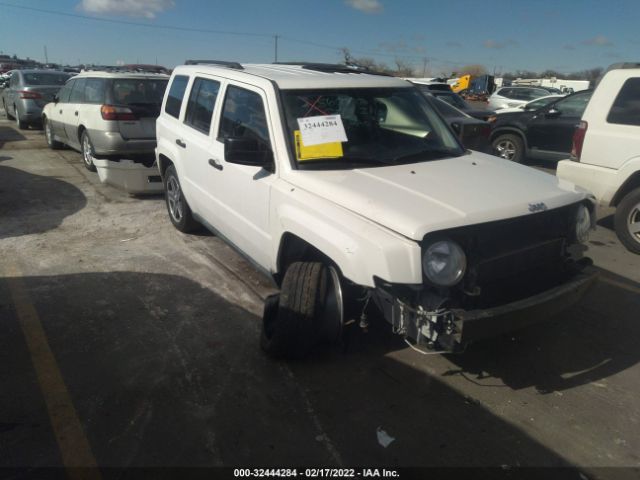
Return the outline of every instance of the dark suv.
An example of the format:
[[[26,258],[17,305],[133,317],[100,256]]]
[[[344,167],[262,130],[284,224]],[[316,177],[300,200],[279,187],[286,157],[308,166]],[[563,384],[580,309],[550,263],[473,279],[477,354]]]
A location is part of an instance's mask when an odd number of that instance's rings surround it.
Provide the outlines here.
[[[496,154],[503,158],[517,162],[521,162],[527,157],[545,160],[557,160],[568,158],[571,151],[573,134],[575,129],[580,122],[581,117],[592,94],[592,90],[584,90],[556,100],[537,110],[506,113],[497,116],[491,136],[491,142]]]

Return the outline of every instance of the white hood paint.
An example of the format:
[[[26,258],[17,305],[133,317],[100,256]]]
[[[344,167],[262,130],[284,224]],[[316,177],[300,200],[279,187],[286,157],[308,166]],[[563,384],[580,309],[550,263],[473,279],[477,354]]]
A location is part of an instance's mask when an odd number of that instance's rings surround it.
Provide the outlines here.
[[[549,210],[576,202],[586,197],[586,193],[568,182],[558,180],[555,176],[489,155],[474,152],[462,157],[396,166],[347,170],[321,171],[300,170],[288,172],[286,180],[296,186],[341,206],[406,237],[420,241],[425,234],[445,229],[516,217],[530,214],[529,205],[543,202]]]

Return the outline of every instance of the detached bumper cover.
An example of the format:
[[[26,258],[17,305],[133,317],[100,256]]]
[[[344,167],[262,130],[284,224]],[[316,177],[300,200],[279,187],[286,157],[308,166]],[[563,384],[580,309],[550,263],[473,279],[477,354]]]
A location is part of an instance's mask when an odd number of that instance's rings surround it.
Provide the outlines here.
[[[552,289],[525,299],[488,309],[468,311],[460,310],[452,310],[454,321],[461,331],[460,343],[464,344],[473,341],[494,336],[544,321],[575,304],[595,282],[598,277],[598,272],[592,267],[587,267],[570,281]]]
[[[149,194],[162,192],[164,189],[162,181],[156,166],[146,167],[142,164],[129,160],[120,160],[119,162],[94,158],[93,162],[96,167],[101,182],[123,190],[131,194]]]

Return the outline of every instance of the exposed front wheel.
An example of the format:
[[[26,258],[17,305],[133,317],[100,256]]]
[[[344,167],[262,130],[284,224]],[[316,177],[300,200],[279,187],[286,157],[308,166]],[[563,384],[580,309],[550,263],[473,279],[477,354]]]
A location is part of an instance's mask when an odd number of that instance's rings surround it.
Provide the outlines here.
[[[524,146],[521,138],[513,134],[503,134],[494,139],[492,143],[493,148],[497,155],[501,158],[519,163],[523,162],[524,156]]]
[[[62,148],[63,144],[55,140],[51,126],[49,120],[45,117],[43,120],[43,127],[47,144],[50,149],[58,149]]]
[[[341,337],[344,314],[344,304],[339,274],[335,267],[318,262],[295,262],[288,267],[283,280],[279,297],[271,297],[266,300],[261,339],[261,346],[266,353],[275,358],[297,359],[305,357],[313,346],[321,342],[336,342]]]
[[[81,151],[85,168],[90,171],[95,172],[96,168],[93,162],[94,157],[94,153],[93,146],[87,131],[83,131],[81,138]]]
[[[196,230],[200,226],[197,221],[193,218],[191,210],[184,196],[176,170],[174,166],[171,165],[166,169],[164,177],[165,199],[170,219],[175,228],[184,233],[187,233]]]
[[[623,245],[630,251],[640,255],[640,187],[636,189],[627,194],[618,205],[615,214],[615,228],[617,236]]]

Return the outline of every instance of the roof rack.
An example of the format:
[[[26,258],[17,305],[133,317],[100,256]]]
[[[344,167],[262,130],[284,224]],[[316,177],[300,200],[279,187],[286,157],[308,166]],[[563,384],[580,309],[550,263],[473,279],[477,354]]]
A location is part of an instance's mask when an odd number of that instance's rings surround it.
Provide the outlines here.
[[[611,65],[606,69],[604,73],[616,69],[631,69],[640,68],[640,63],[636,62],[623,62],[619,63],[615,63]]]
[[[301,62],[274,62],[274,64],[281,65],[289,65],[300,66],[304,69],[328,73],[362,73],[372,75],[391,76],[388,74],[368,69],[368,68],[354,64],[333,64],[323,63]]]
[[[244,67],[240,63],[236,62],[225,61],[215,60],[186,60],[184,65],[216,65],[239,70],[244,70]]]

